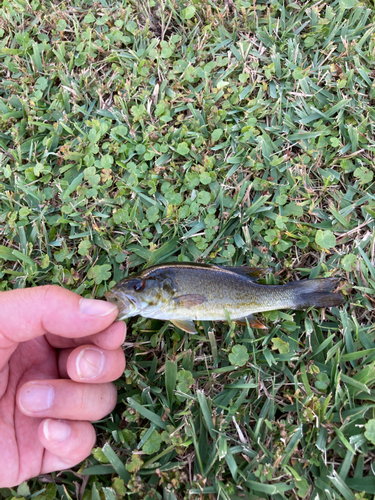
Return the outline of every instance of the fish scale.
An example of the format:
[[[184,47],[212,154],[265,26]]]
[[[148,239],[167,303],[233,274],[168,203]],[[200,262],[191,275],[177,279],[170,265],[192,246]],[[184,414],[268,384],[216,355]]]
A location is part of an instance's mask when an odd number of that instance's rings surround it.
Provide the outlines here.
[[[293,306],[294,297],[291,290],[280,290],[280,287],[256,284],[245,277],[220,271],[213,275],[211,269],[178,269],[178,276],[175,280],[178,295],[197,294],[197,282],[200,289],[204,289],[205,302],[189,308],[177,307],[172,303],[163,307],[163,314],[168,315],[165,319],[172,319],[176,313],[180,319],[188,319],[213,320],[226,320],[225,309],[233,320],[244,317],[257,312],[272,310],[276,307],[289,308]]]

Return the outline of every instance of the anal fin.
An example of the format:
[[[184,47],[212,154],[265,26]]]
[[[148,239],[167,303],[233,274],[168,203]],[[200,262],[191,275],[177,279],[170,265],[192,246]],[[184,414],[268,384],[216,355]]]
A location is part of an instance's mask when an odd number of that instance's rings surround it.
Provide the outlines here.
[[[250,326],[250,327],[260,329],[267,329],[267,326],[266,326],[259,320],[253,315],[251,314],[245,318],[241,318],[234,321],[241,325],[245,326],[247,325],[246,320],[247,320]]]
[[[175,319],[177,320],[171,320],[171,321],[175,326],[188,333],[195,334],[197,333],[194,322],[191,320],[179,320]]]

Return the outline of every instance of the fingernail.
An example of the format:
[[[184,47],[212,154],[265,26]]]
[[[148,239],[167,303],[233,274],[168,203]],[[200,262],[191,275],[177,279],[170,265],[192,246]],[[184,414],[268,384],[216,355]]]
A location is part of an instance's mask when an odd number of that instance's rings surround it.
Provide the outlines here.
[[[81,298],[79,304],[80,312],[87,315],[94,316],[105,316],[111,313],[117,309],[116,305],[112,303],[100,300],[92,299]]]
[[[48,409],[52,406],[54,399],[55,395],[55,391],[53,386],[45,384],[37,383],[28,383],[21,391],[19,399],[19,403],[22,409],[27,412],[37,412],[44,411]]]
[[[70,436],[71,432],[71,428],[69,424],[62,420],[46,419],[43,425],[43,433],[47,440],[52,441],[64,441]]]
[[[81,380],[93,379],[100,375],[103,371],[105,359],[104,355],[101,350],[93,348],[86,348],[80,352],[77,358],[76,367],[78,375]]]
[[[121,343],[122,345],[125,342],[126,338],[127,331],[127,327],[125,323],[126,322],[121,321],[123,322],[119,322],[122,323],[124,326],[123,339]]]

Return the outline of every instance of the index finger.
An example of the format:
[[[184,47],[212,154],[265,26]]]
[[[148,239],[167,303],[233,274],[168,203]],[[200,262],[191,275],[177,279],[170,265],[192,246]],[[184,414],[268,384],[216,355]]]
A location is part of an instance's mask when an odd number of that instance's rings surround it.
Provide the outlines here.
[[[29,340],[38,336],[50,333],[64,337],[77,338],[97,333],[108,327],[116,318],[118,311],[114,304],[104,301],[84,298],[70,291],[54,285],[45,286],[0,292],[0,348],[12,347],[13,343]]]

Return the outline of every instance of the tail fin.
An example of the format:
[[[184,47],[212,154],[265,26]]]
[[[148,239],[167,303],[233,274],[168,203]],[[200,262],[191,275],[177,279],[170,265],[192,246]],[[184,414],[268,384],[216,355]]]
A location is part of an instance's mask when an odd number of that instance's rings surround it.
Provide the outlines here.
[[[295,302],[294,309],[305,309],[311,307],[331,307],[341,305],[345,300],[343,296],[339,293],[331,293],[340,280],[339,278],[321,278],[323,279],[318,279],[295,281],[284,285],[292,289],[294,293]]]

